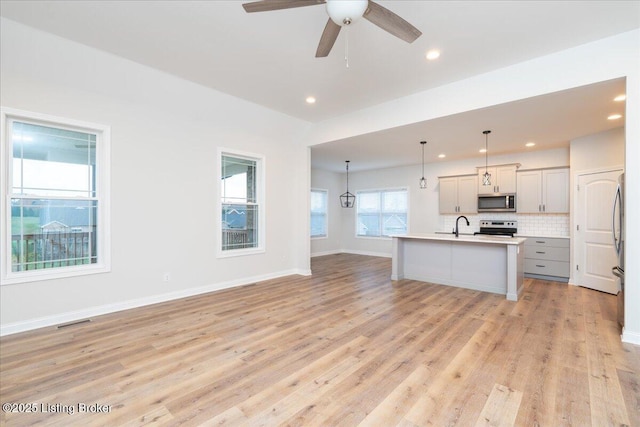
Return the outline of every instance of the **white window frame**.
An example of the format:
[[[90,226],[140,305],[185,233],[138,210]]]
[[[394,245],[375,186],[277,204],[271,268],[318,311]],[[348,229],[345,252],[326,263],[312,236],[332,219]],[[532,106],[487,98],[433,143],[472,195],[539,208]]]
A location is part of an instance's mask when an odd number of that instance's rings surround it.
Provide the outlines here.
[[[410,206],[409,191],[408,187],[395,187],[391,188],[387,188],[367,189],[356,191],[356,201],[355,224],[355,237],[363,239],[375,239],[390,240],[392,236],[383,234],[376,236],[358,234],[359,228],[359,223],[360,205],[359,200],[360,194],[367,193],[376,193],[395,192],[402,191],[406,192],[407,200],[406,214],[407,220],[407,225],[406,234],[409,234],[409,225],[410,223],[409,218]],[[381,216],[385,213],[381,209],[378,214]]]
[[[2,158],[0,165],[1,192],[0,223],[2,230],[0,240],[3,256],[0,269],[0,285],[7,285],[44,280],[64,278],[109,272],[111,268],[110,211],[110,126],[4,107],[0,107],[0,118],[1,132],[0,151]],[[86,199],[97,200],[97,263],[14,272],[11,270],[11,215],[13,152],[9,121],[17,121],[96,134],[96,197]]]
[[[328,226],[328,211],[329,191],[326,189],[315,188],[311,188],[311,193],[315,192],[318,193],[323,193],[325,198],[325,209],[322,214],[324,218],[324,228],[325,234],[316,235],[310,234],[311,239],[324,239],[328,238],[329,233]],[[314,213],[311,211],[309,216],[313,217]]]
[[[236,150],[222,147],[219,147],[217,151],[216,174],[217,197],[216,200],[216,234],[217,238],[216,253],[217,258],[224,258],[257,254],[266,252],[266,234],[265,226],[266,222],[265,193],[266,160],[264,155]],[[255,161],[256,163],[256,204],[258,207],[258,243],[257,247],[226,250],[222,249],[222,235],[223,231],[222,226],[222,195],[220,190],[222,171],[222,156],[235,157]]]

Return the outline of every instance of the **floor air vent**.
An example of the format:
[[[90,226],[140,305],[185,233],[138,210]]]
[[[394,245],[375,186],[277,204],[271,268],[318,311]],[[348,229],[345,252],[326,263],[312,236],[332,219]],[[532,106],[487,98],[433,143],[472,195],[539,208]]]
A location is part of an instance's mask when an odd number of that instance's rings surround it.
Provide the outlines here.
[[[62,324],[57,326],[57,329],[61,329],[69,327],[87,323],[91,322],[91,320],[89,319],[85,319],[83,320],[75,321],[70,323]]]

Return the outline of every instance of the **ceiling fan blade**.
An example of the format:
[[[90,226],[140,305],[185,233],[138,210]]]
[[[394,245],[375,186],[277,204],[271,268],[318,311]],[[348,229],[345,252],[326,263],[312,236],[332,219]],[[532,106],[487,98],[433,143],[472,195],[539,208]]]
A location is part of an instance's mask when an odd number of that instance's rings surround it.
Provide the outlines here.
[[[327,23],[321,37],[316,53],[315,57],[326,57],[330,52],[336,40],[341,29],[341,27],[333,22],[332,19],[328,19]]]
[[[369,0],[368,7],[363,16],[368,20],[379,27],[397,37],[409,43],[413,42],[423,33],[399,16],[389,10],[370,0]]]
[[[293,8],[317,5],[325,3],[325,0],[264,0],[247,3],[242,5],[246,12],[250,13],[255,12],[260,12]]]
[[[316,58],[323,58],[328,55],[337,39],[339,34],[342,27],[334,22],[329,18],[326,25],[324,26],[324,30],[322,33],[322,37],[320,37],[320,43],[318,43],[318,48],[316,51]]]

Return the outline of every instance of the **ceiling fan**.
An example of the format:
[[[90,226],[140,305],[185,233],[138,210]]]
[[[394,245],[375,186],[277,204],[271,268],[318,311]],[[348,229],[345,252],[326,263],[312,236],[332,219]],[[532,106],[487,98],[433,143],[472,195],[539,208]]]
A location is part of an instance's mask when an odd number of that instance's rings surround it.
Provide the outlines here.
[[[325,4],[329,18],[321,37],[315,57],[326,57],[331,50],[343,25],[347,26],[362,17],[395,36],[409,43],[415,41],[422,33],[412,25],[394,13],[371,0],[263,0],[242,4],[247,13],[269,11]]]

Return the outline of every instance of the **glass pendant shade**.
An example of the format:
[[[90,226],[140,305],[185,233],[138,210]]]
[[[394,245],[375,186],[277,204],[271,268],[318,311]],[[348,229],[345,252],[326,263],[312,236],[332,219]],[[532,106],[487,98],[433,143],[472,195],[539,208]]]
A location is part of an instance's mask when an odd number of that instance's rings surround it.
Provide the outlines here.
[[[485,186],[490,186],[491,184],[491,175],[488,171],[488,134],[491,133],[491,130],[486,130],[482,132],[485,136],[485,172],[482,176],[482,185]]]
[[[326,5],[327,13],[333,22],[339,26],[348,25],[362,17],[368,6],[368,0],[327,0]]]
[[[491,174],[486,171],[485,172],[482,177],[483,186],[487,186],[491,185]]]
[[[426,189],[427,187],[427,182],[423,175],[423,177],[420,179],[419,184],[421,189]]]
[[[353,208],[355,203],[355,196],[349,192],[347,191],[340,196],[341,207],[346,208]]]
[[[347,185],[346,192],[340,195],[340,202],[342,208],[353,208],[355,203],[355,196],[351,193],[349,191],[349,160],[346,161],[346,179]]]

